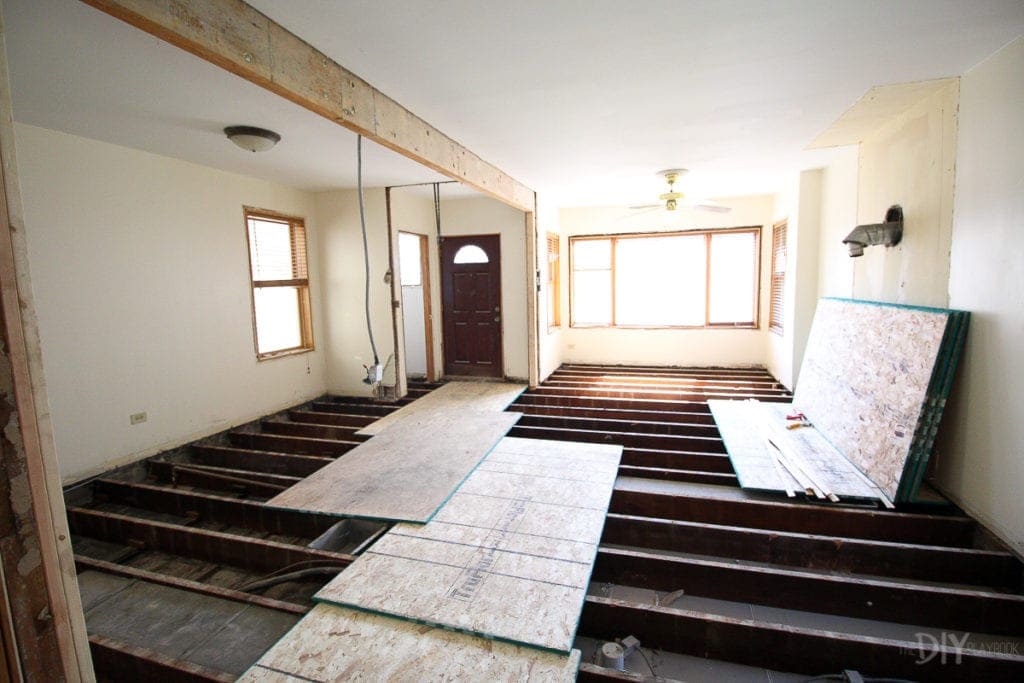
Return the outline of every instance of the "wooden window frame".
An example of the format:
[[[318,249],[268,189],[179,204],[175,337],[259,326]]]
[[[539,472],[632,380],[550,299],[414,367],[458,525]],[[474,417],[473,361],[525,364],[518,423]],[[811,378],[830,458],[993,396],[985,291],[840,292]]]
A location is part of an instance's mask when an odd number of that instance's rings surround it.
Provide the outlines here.
[[[761,226],[744,226],[740,227],[681,231],[606,234],[569,236],[570,310],[570,327],[582,329],[731,329],[760,330],[761,252]],[[628,325],[616,323],[616,248],[618,240],[671,237],[676,236],[705,236],[705,296],[703,325]],[[754,321],[739,323],[713,323],[709,320],[710,310],[711,275],[710,260],[712,236],[718,234],[734,234],[749,233],[754,235],[754,261],[752,265],[754,280],[752,308]],[[573,310],[575,291],[574,243],[588,240],[609,240],[611,244],[610,266],[611,276],[611,324],[576,324]]]
[[[308,242],[304,219],[273,211],[245,206],[243,210],[248,273],[249,273],[253,336],[253,340],[257,361],[263,361],[281,357],[315,351],[308,271]],[[254,280],[250,242],[249,223],[251,219],[263,220],[289,224],[293,260],[296,247],[301,246],[306,267],[306,277],[300,278],[269,280]],[[258,331],[255,298],[255,289],[269,287],[295,287],[298,291],[298,302],[301,340],[298,346],[261,353],[259,349]]]
[[[778,270],[780,250],[783,257],[783,261],[787,260],[788,254],[787,250],[788,246],[787,238],[788,220],[784,219],[772,225],[772,256],[770,276],[769,315],[769,330],[777,335],[784,336],[785,279],[786,273],[784,268],[780,273]]]
[[[547,274],[548,298],[548,322],[547,329],[549,333],[561,327],[561,268],[560,235],[555,233],[546,233],[546,242]]]

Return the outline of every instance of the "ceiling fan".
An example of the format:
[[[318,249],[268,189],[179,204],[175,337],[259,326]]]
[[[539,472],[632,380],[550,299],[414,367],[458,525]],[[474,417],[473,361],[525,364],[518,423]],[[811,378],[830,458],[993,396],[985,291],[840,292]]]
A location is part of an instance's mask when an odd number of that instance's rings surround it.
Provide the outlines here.
[[[660,203],[630,206],[629,209],[642,213],[659,209],[663,209],[667,211],[674,211],[681,207],[720,213],[726,213],[731,211],[730,207],[708,200],[698,200],[684,201],[685,193],[675,191],[675,184],[680,178],[688,173],[688,169],[681,169],[677,168],[659,171],[657,175],[664,178],[668,184],[668,192],[659,195]]]

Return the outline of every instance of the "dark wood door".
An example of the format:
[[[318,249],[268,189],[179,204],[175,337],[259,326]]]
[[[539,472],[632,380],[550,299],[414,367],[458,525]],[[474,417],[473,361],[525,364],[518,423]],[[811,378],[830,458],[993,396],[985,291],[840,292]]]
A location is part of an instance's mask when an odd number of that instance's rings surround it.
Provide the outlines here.
[[[444,237],[441,250],[442,272],[442,301],[443,305],[445,374],[494,377],[503,376],[502,353],[502,323],[500,273],[500,235],[481,235],[461,237]]]

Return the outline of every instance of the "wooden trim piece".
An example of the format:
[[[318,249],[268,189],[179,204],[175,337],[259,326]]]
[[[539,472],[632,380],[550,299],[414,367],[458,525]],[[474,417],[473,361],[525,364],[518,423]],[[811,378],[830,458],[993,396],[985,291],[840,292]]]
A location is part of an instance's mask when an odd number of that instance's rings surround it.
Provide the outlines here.
[[[38,328],[34,307],[17,164],[6,45],[0,19],[0,157],[3,163],[0,184],[0,282],[4,351],[0,356],[4,379],[0,389],[4,426],[0,474],[3,514],[12,513],[3,525],[2,554],[9,570],[5,574],[7,595],[11,602],[22,672],[28,680],[91,680],[92,663],[75,570],[49,413]]]
[[[536,198],[524,216],[525,226],[527,278],[528,376],[528,383],[531,388],[539,385],[540,377],[539,328],[540,329],[538,298],[538,255],[537,244],[538,234],[536,222]],[[503,310],[503,321],[506,312]]]
[[[434,353],[434,339],[433,326],[432,297],[429,249],[429,238],[425,235],[418,235],[420,245],[422,294],[423,298],[424,318],[425,349],[427,369],[427,382],[433,382],[437,380]]]
[[[402,303],[399,252],[398,242],[395,238],[395,230],[393,225],[391,195],[392,187],[385,187],[385,200],[389,271],[390,275],[390,303],[395,381],[394,390],[396,399],[403,397],[408,393],[408,385],[404,370],[405,358],[404,321],[404,311],[401,307]],[[387,365],[386,358],[383,366]]]
[[[487,162],[297,36],[240,0],[192,0],[186,3],[161,0],[81,0],[87,4],[189,52],[452,179],[457,180],[520,210],[534,211],[534,192],[495,166]]]

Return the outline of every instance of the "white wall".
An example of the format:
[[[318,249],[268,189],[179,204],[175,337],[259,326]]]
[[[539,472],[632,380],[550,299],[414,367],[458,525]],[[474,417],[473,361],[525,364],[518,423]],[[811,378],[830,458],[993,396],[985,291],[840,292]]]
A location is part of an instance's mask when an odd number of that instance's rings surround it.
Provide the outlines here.
[[[324,392],[323,325],[315,259],[310,270],[316,352],[256,362],[243,204],[306,217],[310,253],[316,253],[318,233],[310,194],[265,182],[143,152],[20,124],[15,127],[32,277],[57,454],[64,482],[73,481],[317,396]],[[148,421],[132,426],[128,415],[146,411]]]
[[[318,255],[322,276],[322,287],[325,304],[323,319],[326,365],[326,384],[329,392],[342,395],[370,395],[371,388],[362,382],[366,375],[363,366],[373,365],[373,355],[366,324],[364,300],[365,284],[363,246],[359,220],[358,193],[352,190],[318,193],[315,197],[315,214],[321,237]],[[394,351],[394,329],[391,313],[391,286],[384,279],[390,268],[385,196],[383,188],[369,188],[364,191],[367,233],[370,261],[370,309],[372,328],[380,362],[385,364]],[[393,362],[384,378],[386,384],[395,384]]]
[[[833,158],[822,170],[820,231],[819,242],[818,296],[845,297],[850,299],[853,295],[853,273],[856,260],[848,255],[848,248],[841,242],[857,224],[857,214],[859,145],[851,145],[833,149]]]
[[[500,234],[502,305],[503,360],[505,376],[526,381],[529,376],[527,299],[528,292],[527,279],[525,213],[488,197],[444,199],[441,204],[442,235],[446,236]],[[440,316],[435,316],[437,339],[441,339]],[[440,311],[440,285],[435,290],[437,304],[434,309]],[[443,368],[443,359],[439,354],[437,367]]]
[[[906,218],[902,243],[894,247],[871,246],[854,263],[854,294],[856,298],[917,305],[945,307],[948,303],[949,260],[953,204],[953,190],[956,147],[958,82],[954,82],[907,110],[864,139],[860,146],[858,202],[858,224],[883,222],[887,208],[893,204],[901,204]]]
[[[561,234],[558,209],[538,199],[537,224],[537,243],[538,265],[541,272],[540,281],[541,289],[538,299],[538,315],[539,319],[538,348],[540,368],[539,378],[543,381],[563,363],[564,332],[568,327],[568,315],[569,263],[567,238]],[[560,312],[560,326],[548,329],[548,313],[547,244],[546,240],[548,234],[558,235],[560,244],[560,300],[558,304]]]
[[[770,263],[770,231],[775,199],[770,195],[728,198],[720,201],[734,208],[731,213],[723,214],[681,209],[668,225],[662,216],[631,216],[627,207],[595,207],[562,209],[559,214],[560,227],[565,236],[723,227],[762,226],[761,243],[761,305],[759,329],[663,329],[569,328],[568,310],[565,309],[562,358],[565,363],[589,363],[711,366],[716,365],[765,365],[767,357],[767,298]],[[568,243],[564,251],[566,297],[570,286]]]
[[[959,144],[956,162],[956,206],[953,219],[949,290],[950,306],[973,312],[961,367],[944,422],[945,437],[937,454],[937,482],[952,498],[1024,554],[1024,420],[1020,420],[1024,396],[1024,361],[1020,352],[1024,347],[1024,156],[1024,138],[1019,134],[1024,116],[1024,36],[966,73],[961,79]]]

